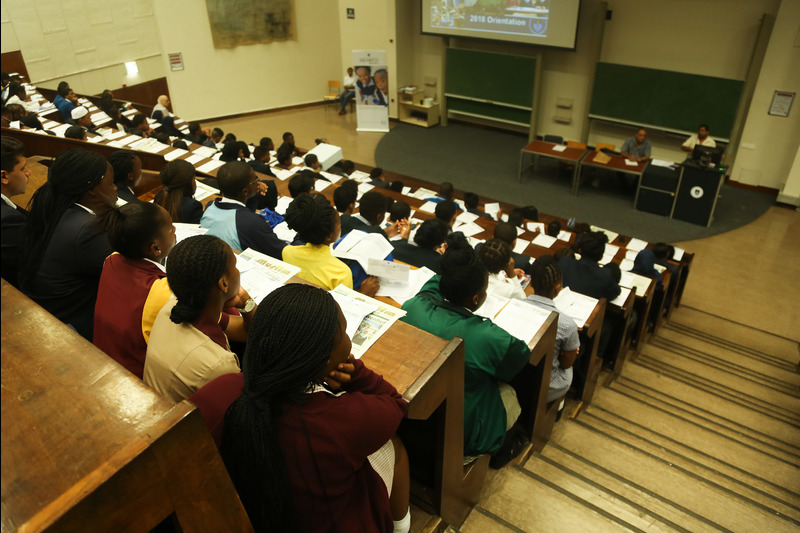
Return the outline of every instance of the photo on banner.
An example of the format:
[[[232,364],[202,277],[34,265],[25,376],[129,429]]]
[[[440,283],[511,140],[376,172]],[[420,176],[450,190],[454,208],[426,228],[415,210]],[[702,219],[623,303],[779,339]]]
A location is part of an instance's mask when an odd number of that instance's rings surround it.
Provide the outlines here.
[[[370,131],[389,132],[389,88],[388,69],[386,63],[386,54],[384,50],[353,50],[353,63],[356,77],[355,96],[357,116],[357,131]]]

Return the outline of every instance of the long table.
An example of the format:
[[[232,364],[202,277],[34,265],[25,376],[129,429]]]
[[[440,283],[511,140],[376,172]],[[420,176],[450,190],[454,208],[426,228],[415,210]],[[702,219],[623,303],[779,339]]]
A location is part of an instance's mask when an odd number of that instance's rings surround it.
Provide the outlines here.
[[[638,162],[634,165],[630,165],[626,163],[626,158],[620,155],[612,154],[606,154],[610,159],[606,164],[595,160],[595,158],[600,152],[593,150],[585,154],[580,163],[580,169],[575,173],[573,184],[573,194],[578,194],[581,180],[581,176],[584,167],[597,168],[612,171],[625,173],[633,175],[640,179],[644,170],[648,163],[647,161]]]
[[[587,153],[586,148],[571,147],[561,144],[544,141],[535,140],[521,150],[519,166],[519,180],[521,181],[524,171],[533,166],[534,174],[537,172],[537,165],[540,158],[549,158],[564,162],[569,163],[573,166],[572,177],[572,193],[577,194],[576,185],[581,161],[583,160]],[[524,163],[527,156],[533,160],[532,164],[526,166]]]

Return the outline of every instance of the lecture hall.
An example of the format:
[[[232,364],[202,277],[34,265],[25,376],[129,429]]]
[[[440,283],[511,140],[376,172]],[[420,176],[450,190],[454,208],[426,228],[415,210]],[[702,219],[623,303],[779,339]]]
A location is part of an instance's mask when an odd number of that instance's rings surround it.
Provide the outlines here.
[[[63,531],[395,531],[400,532],[669,531],[798,531],[800,520],[800,112],[800,0],[437,0],[45,1],[1,0],[2,175],[2,360],[2,532]]]

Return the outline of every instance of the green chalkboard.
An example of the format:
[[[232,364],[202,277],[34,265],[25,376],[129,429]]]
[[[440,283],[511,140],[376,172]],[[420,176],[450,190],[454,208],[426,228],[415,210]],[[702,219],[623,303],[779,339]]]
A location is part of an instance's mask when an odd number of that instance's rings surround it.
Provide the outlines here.
[[[744,85],[744,81],[599,62],[597,66],[589,115],[638,124],[647,124],[672,130],[695,132],[699,124],[705,123],[710,126],[712,136],[725,139],[730,137],[738,105]]]
[[[524,118],[525,113],[509,112],[512,108],[500,104],[509,104],[531,108],[533,99],[534,84],[536,72],[536,58],[454,48],[446,48],[445,87],[449,109],[467,111],[459,107],[468,107],[474,112],[475,105],[463,103],[472,99],[481,100],[484,105],[478,106],[482,115],[500,119],[520,121],[520,117]],[[525,123],[530,123],[530,112],[528,108]]]

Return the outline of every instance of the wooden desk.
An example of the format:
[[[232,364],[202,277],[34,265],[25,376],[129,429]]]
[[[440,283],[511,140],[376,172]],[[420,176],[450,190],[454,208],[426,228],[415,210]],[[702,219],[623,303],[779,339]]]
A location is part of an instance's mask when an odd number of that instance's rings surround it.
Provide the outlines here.
[[[2,280],[2,531],[148,531],[173,513],[183,531],[253,531],[231,481],[199,412],[188,402],[175,404],[161,397],[84,339]]]
[[[536,140],[521,150],[519,168],[519,181],[521,181],[523,172],[531,166],[534,166],[534,174],[536,173],[538,161],[540,157],[546,157],[574,164],[573,175],[573,194],[575,194],[574,185],[577,179],[579,168],[579,163],[583,160],[587,153],[585,148],[568,147],[560,144]],[[526,155],[530,155],[533,160],[532,165],[523,166]],[[564,151],[553,151],[558,147],[564,147]]]
[[[573,194],[577,195],[579,190],[581,173],[584,167],[602,168],[603,169],[626,173],[634,175],[639,179],[650,161],[638,162],[636,166],[630,166],[625,163],[626,159],[620,155],[608,155],[612,159],[607,163],[601,163],[593,160],[598,153],[597,151],[589,151],[581,161],[579,170],[575,175],[575,179],[573,182]]]

